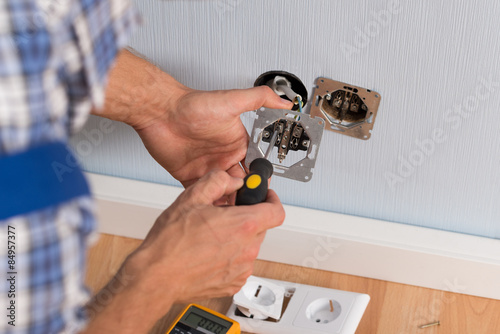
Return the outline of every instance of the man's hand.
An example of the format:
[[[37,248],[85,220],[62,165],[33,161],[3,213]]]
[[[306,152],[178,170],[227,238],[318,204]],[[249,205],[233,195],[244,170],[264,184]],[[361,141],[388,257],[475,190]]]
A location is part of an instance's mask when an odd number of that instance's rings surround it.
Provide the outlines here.
[[[238,291],[252,272],[254,263],[267,230],[281,224],[284,219],[284,210],[276,194],[270,189],[266,203],[250,206],[217,206],[213,204],[220,198],[231,194],[241,187],[243,183],[242,179],[232,177],[225,172],[219,171],[210,173],[189,188],[166,210],[159,217],[143,243],[135,254],[145,266],[145,274],[154,278],[155,287],[175,287],[175,301],[189,301],[231,295]]]
[[[140,247],[129,256],[116,276],[116,281],[122,276],[130,278],[122,289],[116,289],[116,282],[111,282],[107,285],[115,289],[103,289],[106,293],[118,291],[112,298],[106,297],[106,305],[99,304],[100,294],[96,296],[88,309],[93,309],[99,307],[100,311],[93,318],[86,333],[107,333],[119,327],[122,333],[145,333],[175,303],[232,295],[238,291],[252,272],[254,262],[267,230],[281,224],[284,219],[284,210],[276,194],[270,189],[266,202],[250,206],[217,206],[213,204],[221,197],[229,195],[242,186],[243,182],[240,178],[234,178],[222,170],[208,174],[184,191],[170,207],[162,213]]]
[[[290,109],[293,104],[280,98],[269,88],[265,86],[241,90],[215,91],[208,92],[192,90],[182,85],[170,76],[146,61],[133,55],[127,51],[123,51],[118,60],[111,74],[106,96],[105,110],[93,112],[98,115],[125,122],[133,127],[137,131],[146,147],[155,160],[186,187],[192,184],[208,172],[215,169],[223,170],[234,176],[243,177],[244,173],[238,163],[244,159],[248,145],[248,136],[239,116],[244,112],[257,109],[261,107]]]
[[[174,177],[186,186],[190,185],[211,170],[216,169],[226,170],[233,176],[244,177],[244,173],[238,163],[244,159],[248,145],[248,135],[240,119],[240,114],[244,112],[262,107],[279,108],[290,107],[289,103],[283,103],[281,99],[267,87],[263,86],[244,90],[215,91],[211,92],[190,91],[180,98],[174,110],[165,110],[164,114],[145,127],[136,129],[146,147],[152,156]]]

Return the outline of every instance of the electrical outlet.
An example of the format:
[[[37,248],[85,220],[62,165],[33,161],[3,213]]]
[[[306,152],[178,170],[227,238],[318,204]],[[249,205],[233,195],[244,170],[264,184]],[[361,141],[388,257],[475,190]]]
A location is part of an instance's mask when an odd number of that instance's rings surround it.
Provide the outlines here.
[[[314,100],[311,106],[310,113],[312,117],[319,117],[325,120],[326,125],[324,129],[364,140],[370,139],[381,98],[380,94],[371,90],[336,81],[321,77],[316,80],[316,88],[314,92]]]

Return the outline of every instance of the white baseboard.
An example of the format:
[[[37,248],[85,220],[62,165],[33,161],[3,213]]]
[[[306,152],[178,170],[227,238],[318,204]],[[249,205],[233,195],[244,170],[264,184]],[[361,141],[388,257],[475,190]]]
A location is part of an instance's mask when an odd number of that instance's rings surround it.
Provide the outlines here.
[[[500,299],[500,240],[486,238],[419,227],[285,205],[287,217],[283,225],[268,232],[259,255],[260,259],[372,278],[442,290],[496,299]],[[182,192],[181,188],[87,173],[97,201],[101,232],[133,238],[143,239],[160,213]]]

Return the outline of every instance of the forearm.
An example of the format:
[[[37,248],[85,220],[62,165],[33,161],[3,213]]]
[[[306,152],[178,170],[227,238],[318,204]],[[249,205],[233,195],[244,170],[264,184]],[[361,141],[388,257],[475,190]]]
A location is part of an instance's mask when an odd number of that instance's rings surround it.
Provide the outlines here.
[[[163,287],[160,295],[157,290],[159,287],[150,280],[155,277],[146,272],[149,268],[132,263],[137,260],[130,261],[129,258],[111,281],[91,299],[86,308],[89,319],[88,327],[81,334],[94,334],[119,332],[125,334],[147,333],[162,316],[169,310],[172,305],[174,300],[174,296],[169,294],[169,287]]]
[[[157,118],[167,111],[174,110],[177,102],[180,97],[187,93],[190,89],[181,84],[168,74],[164,72],[154,65],[124,49],[120,53],[113,68],[110,73],[106,90],[106,99],[103,109],[93,109],[92,114],[123,122],[137,129],[140,129],[148,126]]]

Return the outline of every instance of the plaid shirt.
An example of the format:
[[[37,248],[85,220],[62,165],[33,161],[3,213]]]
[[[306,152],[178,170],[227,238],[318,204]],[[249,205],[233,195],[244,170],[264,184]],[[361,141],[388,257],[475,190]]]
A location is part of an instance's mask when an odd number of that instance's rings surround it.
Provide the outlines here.
[[[138,16],[131,8],[127,0],[0,0],[0,158],[7,154],[20,152],[43,143],[57,140],[67,142],[69,136],[80,128],[85,122],[92,107],[103,105],[106,76],[120,48],[124,46],[130,30],[138,22]],[[92,200],[83,196],[60,205],[22,216],[17,216],[0,222],[0,236],[2,240],[0,250],[0,306],[3,310],[0,314],[0,333],[76,333],[86,324],[82,306],[88,301],[89,295],[84,285],[85,253],[95,225]],[[8,272],[7,233],[8,226],[14,227],[16,247],[15,326],[8,325],[9,285],[4,275]]]

